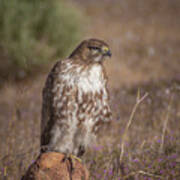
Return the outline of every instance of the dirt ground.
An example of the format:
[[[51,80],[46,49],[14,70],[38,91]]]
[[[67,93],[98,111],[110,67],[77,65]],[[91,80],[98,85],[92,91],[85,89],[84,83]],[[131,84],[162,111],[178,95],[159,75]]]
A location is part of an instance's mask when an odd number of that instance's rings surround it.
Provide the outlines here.
[[[142,0],[101,0],[97,1],[93,0],[74,0],[73,2],[86,16],[86,20],[83,25],[86,30],[84,39],[90,37],[103,39],[108,42],[112,50],[112,59],[107,61],[105,65],[108,74],[111,104],[112,110],[114,117],[111,127],[101,134],[98,144],[90,147],[83,160],[87,165],[90,171],[91,179],[118,180],[126,179],[131,180],[154,180],[158,179],[169,180],[176,180],[180,179],[180,50],[180,1],[176,0],[150,0],[146,1]],[[50,65],[48,71],[23,82],[7,82],[0,90],[0,176],[3,179],[14,180],[19,179],[38,154],[40,131],[41,95],[43,85],[48,72],[51,67]],[[141,97],[148,92],[148,96],[139,104],[138,96]],[[137,110],[132,114],[135,104],[137,105]]]

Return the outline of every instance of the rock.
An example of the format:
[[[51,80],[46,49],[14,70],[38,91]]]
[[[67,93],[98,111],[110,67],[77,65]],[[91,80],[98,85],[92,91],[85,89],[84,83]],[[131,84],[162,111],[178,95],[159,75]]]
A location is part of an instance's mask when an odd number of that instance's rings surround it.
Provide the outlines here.
[[[23,176],[22,180],[87,180],[89,179],[89,175],[88,171],[84,165],[77,160],[75,159],[73,159],[73,163],[71,163],[71,161],[67,159],[65,160],[63,154],[55,152],[50,152],[41,154],[40,155],[34,163],[30,166],[25,175],[26,176]],[[73,164],[73,168],[72,166]]]

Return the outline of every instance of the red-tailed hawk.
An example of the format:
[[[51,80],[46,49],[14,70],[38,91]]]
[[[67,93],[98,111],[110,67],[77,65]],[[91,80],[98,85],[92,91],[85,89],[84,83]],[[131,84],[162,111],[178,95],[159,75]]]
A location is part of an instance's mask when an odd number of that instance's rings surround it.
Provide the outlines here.
[[[94,39],[90,39],[82,42],[72,53],[68,58],[57,62],[49,74],[43,91],[43,104],[42,111],[41,134],[41,148],[50,151],[55,151],[67,154],[72,154],[78,157],[82,155],[89,143],[96,139],[97,132],[98,132],[103,124],[109,122],[111,118],[111,113],[108,101],[108,93],[106,85],[107,81],[105,70],[103,66],[103,62],[106,56],[111,56],[111,53],[107,44],[100,40]]]

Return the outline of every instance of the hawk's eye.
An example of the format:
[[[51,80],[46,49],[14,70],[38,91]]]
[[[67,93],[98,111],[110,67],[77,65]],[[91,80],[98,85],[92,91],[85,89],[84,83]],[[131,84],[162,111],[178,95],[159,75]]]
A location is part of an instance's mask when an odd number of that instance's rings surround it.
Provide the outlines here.
[[[100,50],[100,48],[98,47],[92,46],[87,47],[91,50],[101,51]]]

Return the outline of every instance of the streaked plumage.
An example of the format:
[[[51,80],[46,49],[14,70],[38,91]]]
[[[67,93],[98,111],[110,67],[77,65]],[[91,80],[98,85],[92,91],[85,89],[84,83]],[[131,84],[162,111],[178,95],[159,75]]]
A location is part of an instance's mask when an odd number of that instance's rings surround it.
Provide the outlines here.
[[[96,135],[103,123],[109,122],[111,118],[111,113],[108,101],[108,94],[106,86],[107,79],[103,63],[105,56],[111,56],[108,45],[103,41],[95,39],[90,39],[82,42],[72,53],[68,58],[57,62],[49,74],[43,91],[43,104],[42,111],[41,134],[41,145],[43,150],[57,151],[62,153],[73,154],[77,156],[81,156],[88,145],[96,139]]]

